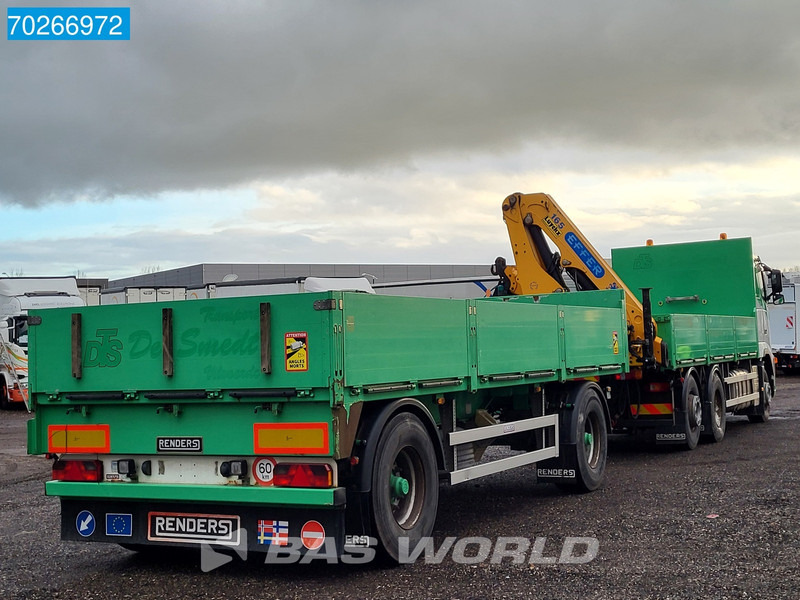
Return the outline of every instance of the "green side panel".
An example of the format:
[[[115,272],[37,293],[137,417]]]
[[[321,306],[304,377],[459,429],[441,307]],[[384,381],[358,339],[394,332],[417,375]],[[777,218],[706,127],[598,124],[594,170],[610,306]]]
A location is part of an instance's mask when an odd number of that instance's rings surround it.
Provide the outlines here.
[[[335,442],[331,428],[332,414],[328,403],[296,400],[282,404],[279,415],[263,409],[260,403],[243,403],[232,401],[196,401],[170,405],[163,402],[131,401],[95,403],[89,405],[85,417],[81,410],[70,409],[72,403],[65,401],[41,401],[36,408],[35,418],[30,421],[29,439],[39,440],[41,445],[28,446],[31,454],[47,452],[48,426],[53,425],[74,425],[103,424],[109,426],[110,454],[156,454],[157,437],[202,437],[203,455],[255,455],[254,425],[264,423],[327,423],[330,449],[327,455],[332,455],[335,448]],[[177,412],[169,412],[177,406]]]
[[[708,357],[708,348],[705,319],[703,315],[678,315],[670,315],[669,327],[665,329],[658,325],[659,334],[668,344],[670,358],[674,367],[689,362],[705,362]]]
[[[537,357],[537,364],[555,365],[553,360],[544,355],[556,350],[551,338],[552,326],[558,327],[560,340],[558,345],[559,371],[567,373],[561,378],[628,371],[627,328],[625,317],[624,292],[620,290],[598,290],[569,293],[559,293],[536,296],[520,296],[509,298],[496,312],[503,315],[512,306],[530,307],[530,317],[521,312],[502,323],[503,328],[495,334],[494,348],[485,352],[494,362],[488,363],[484,357],[479,356],[479,366],[482,375],[491,372],[487,367],[491,366],[493,372],[514,372],[540,369],[525,366],[517,369],[503,368],[503,364],[526,365],[523,357],[514,357],[513,353],[521,348]],[[499,304],[496,299],[477,300],[479,324],[484,305]],[[531,334],[511,331],[515,326],[519,328],[538,327]],[[512,336],[516,349],[509,344],[503,345],[503,336]],[[479,328],[479,340],[481,347],[488,334]],[[503,350],[503,357],[498,364],[495,348]],[[531,322],[531,316],[538,316],[539,322]],[[541,369],[551,369],[555,367],[547,366]]]
[[[734,357],[736,353],[736,330],[734,317],[728,316],[711,315],[707,317],[706,321],[708,338],[708,347],[709,355],[712,360],[718,360],[727,357],[729,359]]]
[[[710,364],[754,356],[758,355],[758,343],[755,317],[734,317],[723,315],[693,315],[673,314],[656,316],[659,335],[668,346],[668,367],[677,368],[700,364]]]
[[[486,375],[550,370],[557,371],[561,369],[559,331],[557,307],[526,303],[476,301],[477,333],[477,366],[479,375]]]
[[[624,312],[619,309],[572,306],[562,306],[565,355],[565,364],[568,371],[574,371],[592,367],[617,365],[621,367],[628,363],[626,326],[624,320]]]
[[[612,250],[613,269],[640,300],[642,287],[652,288],[651,297],[653,314],[693,314],[747,316],[754,316],[757,294],[751,238],[734,239],[616,249]]]
[[[752,355],[757,356],[759,352],[758,334],[756,318],[736,317],[735,321],[737,352],[740,357],[747,355]]]
[[[628,368],[627,335],[627,326],[625,318],[624,292],[620,289],[549,294],[537,297],[536,301],[542,305],[558,305],[564,338],[564,361],[568,372],[576,372],[580,374],[593,367],[606,367],[603,372],[627,372]],[[611,367],[615,365],[620,368],[615,371]]]
[[[519,298],[533,298],[536,302],[540,304],[564,306],[581,306],[595,308],[607,308],[620,309],[624,312],[625,307],[624,302],[624,291],[617,289],[612,290],[600,290],[550,294],[538,296],[524,296]]]
[[[161,390],[268,388],[328,388],[331,380],[332,316],[336,311],[314,309],[314,301],[332,297],[330,293],[201,300],[197,301],[54,309],[38,312],[43,324],[30,327],[30,365],[32,376],[31,391],[50,393]],[[286,333],[303,332],[308,354],[308,371],[286,370]],[[263,301],[271,305],[271,333],[269,337],[272,360],[272,374],[263,374],[261,366],[260,305]],[[163,371],[162,328],[163,309],[172,309],[174,375],[168,376]],[[72,376],[71,316],[74,312],[81,315],[82,374],[80,379]]]
[[[469,371],[467,309],[467,301],[459,300],[382,296],[362,294],[345,294],[344,313],[344,378],[346,386],[414,381],[467,376]]]
[[[49,481],[45,486],[46,495],[73,498],[83,498],[125,500],[218,502],[225,503],[324,507],[337,505],[336,496],[345,497],[340,493],[336,493],[342,488],[322,489],[305,488],[299,489],[247,486],[143,484],[97,483]]]

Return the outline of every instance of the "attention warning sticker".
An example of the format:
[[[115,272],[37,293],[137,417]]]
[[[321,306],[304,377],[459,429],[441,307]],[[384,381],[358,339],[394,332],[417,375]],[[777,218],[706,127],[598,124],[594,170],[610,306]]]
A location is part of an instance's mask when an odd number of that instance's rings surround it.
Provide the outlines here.
[[[285,334],[285,353],[286,371],[291,372],[304,371],[308,371],[308,336],[307,332],[291,332]]]

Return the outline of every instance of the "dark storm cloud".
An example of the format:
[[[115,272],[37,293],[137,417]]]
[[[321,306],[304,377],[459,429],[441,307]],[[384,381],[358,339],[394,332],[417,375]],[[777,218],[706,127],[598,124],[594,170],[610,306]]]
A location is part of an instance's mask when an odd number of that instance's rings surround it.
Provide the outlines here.
[[[79,198],[101,200],[122,194],[156,194],[163,191],[220,188],[256,180],[331,170],[358,170],[445,153],[496,153],[554,140],[588,148],[656,153],[665,161],[720,153],[794,149],[800,136],[800,3],[779,1],[427,2],[184,2],[132,1],[131,42],[0,42],[0,200],[28,205]]]

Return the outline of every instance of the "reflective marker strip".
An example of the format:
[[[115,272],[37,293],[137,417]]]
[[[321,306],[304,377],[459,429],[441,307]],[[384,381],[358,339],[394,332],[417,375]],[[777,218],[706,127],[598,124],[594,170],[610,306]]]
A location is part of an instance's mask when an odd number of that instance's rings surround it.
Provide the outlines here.
[[[329,427],[327,423],[255,423],[254,428],[254,453],[259,454],[309,454],[326,455],[330,454]]]
[[[48,425],[48,452],[54,453],[83,452],[110,453],[110,425]]]
[[[673,413],[671,404],[660,403],[662,404],[651,404],[631,405],[631,411],[632,415],[637,416],[637,410],[639,415],[669,415]]]

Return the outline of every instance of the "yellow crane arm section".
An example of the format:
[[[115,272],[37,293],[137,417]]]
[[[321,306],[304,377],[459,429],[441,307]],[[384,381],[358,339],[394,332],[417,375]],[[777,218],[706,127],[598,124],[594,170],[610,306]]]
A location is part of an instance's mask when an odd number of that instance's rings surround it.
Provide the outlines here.
[[[503,203],[502,210],[517,265],[505,265],[504,259],[498,259],[495,268],[509,294],[527,295],[569,291],[564,278],[564,273],[574,280],[577,290],[606,289],[623,289],[625,294],[631,366],[638,367],[647,364],[647,358],[663,365],[661,339],[656,337],[655,323],[649,319],[653,331],[645,332],[645,311],[643,305],[595,249],[552,197],[544,193],[528,194],[517,193],[507,197]],[[545,234],[559,250],[554,253],[545,239]]]

